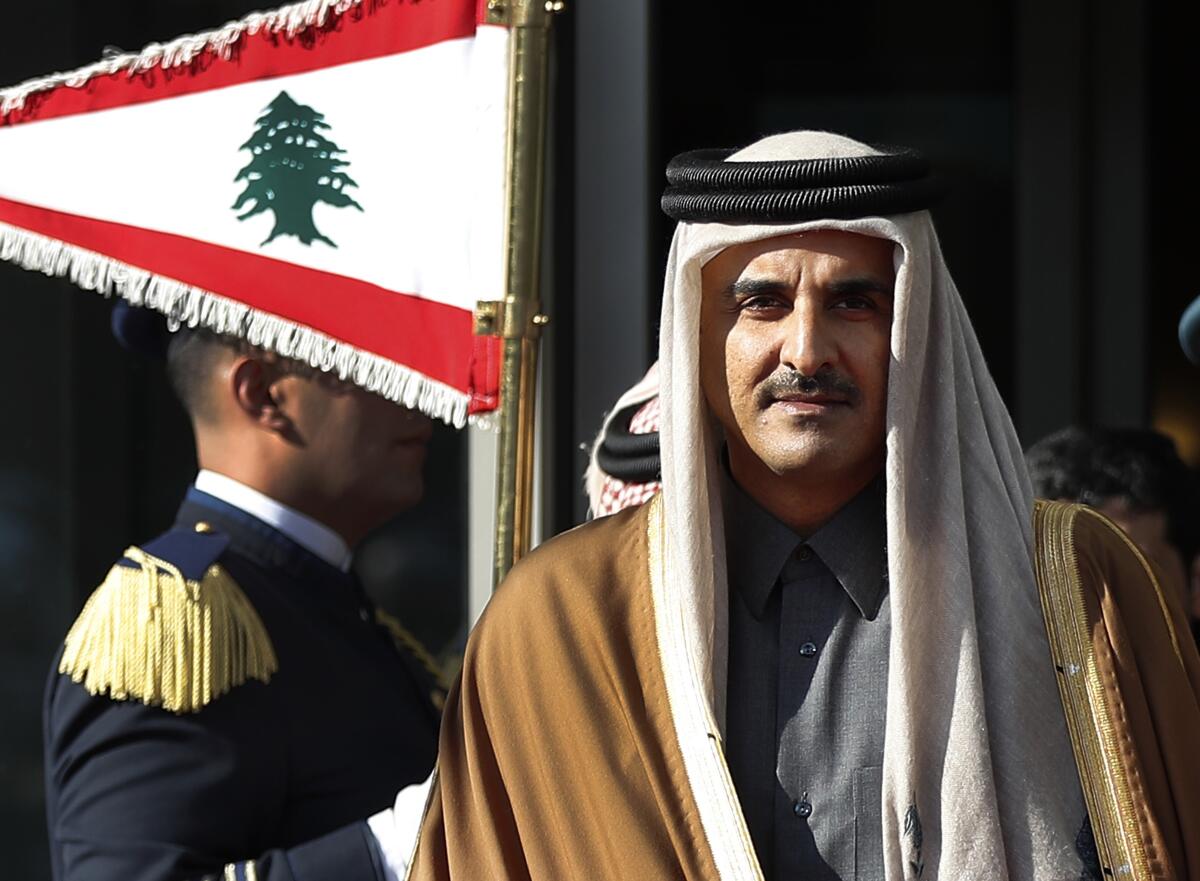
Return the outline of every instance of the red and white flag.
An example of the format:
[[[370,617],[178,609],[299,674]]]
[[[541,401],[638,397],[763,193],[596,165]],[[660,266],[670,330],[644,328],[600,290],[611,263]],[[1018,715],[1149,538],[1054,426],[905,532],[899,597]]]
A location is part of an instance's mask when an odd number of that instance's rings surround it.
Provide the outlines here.
[[[485,0],[311,0],[83,68],[0,90],[0,258],[163,312],[175,324],[213,329],[335,373],[379,394],[457,425],[496,406],[499,376],[498,342],[472,333],[475,302],[503,299],[505,166],[508,29],[483,23]]]

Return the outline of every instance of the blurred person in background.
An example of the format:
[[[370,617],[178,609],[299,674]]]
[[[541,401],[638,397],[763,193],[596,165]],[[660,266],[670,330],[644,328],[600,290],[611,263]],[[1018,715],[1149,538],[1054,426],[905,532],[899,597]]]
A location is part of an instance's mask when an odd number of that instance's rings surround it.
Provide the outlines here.
[[[1198,509],[1195,481],[1169,437],[1151,429],[1128,428],[1120,429],[1081,428],[1072,426],[1042,438],[1028,449],[1026,458],[1035,495],[1046,499],[1077,502],[1094,507],[1118,525],[1134,542],[1156,568],[1166,588],[1185,609],[1191,610],[1190,575],[1200,542],[1196,519]],[[1194,611],[1190,616],[1195,630]]]
[[[1191,363],[1200,367],[1200,297],[1196,297],[1182,315],[1178,327],[1178,337],[1182,350]],[[1190,572],[1191,592],[1190,610],[1193,624],[1193,630],[1200,644],[1200,555],[1193,560]]]

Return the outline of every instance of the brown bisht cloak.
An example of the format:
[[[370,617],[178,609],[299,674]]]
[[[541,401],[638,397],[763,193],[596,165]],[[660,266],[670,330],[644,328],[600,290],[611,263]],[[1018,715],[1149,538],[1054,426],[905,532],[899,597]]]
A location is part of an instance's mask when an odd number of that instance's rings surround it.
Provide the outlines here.
[[[1164,591],[1155,571],[1124,533],[1103,515],[1082,505],[1039,501],[1035,509],[1035,557],[1039,586],[1069,730],[1105,877],[1138,879],[1200,879],[1200,663],[1185,616],[1173,591]]]
[[[438,765],[410,879],[704,879],[717,877],[675,739],[659,655],[649,579],[647,505],[583,525],[544,544],[514,568],[492,599],[470,639],[460,679],[445,707]]]
[[[655,502],[573,530],[545,544],[519,564],[496,594],[470,640],[460,682],[446,703],[438,766],[409,877],[418,881],[438,879],[715,879],[719,877],[674,732],[663,675],[650,582],[651,550],[647,537]],[[1167,603],[1140,555],[1106,520],[1087,512],[1049,523],[1041,506],[1038,523],[1039,576],[1047,565],[1060,565],[1060,575],[1078,588],[1096,670],[1106,692],[1111,741],[1118,745],[1101,778],[1084,783],[1110,799],[1136,857],[1116,878],[1200,879],[1200,665],[1178,608]],[[752,851],[743,823],[732,839]],[[1123,774],[1127,802],[1110,782]],[[727,776],[718,790],[737,802]]]

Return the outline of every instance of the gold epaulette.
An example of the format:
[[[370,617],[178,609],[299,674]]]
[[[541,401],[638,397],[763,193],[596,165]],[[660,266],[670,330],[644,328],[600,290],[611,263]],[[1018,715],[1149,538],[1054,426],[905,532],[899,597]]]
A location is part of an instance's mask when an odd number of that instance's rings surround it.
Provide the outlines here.
[[[437,709],[441,709],[444,702],[445,693],[449,691],[449,685],[446,674],[428,649],[394,617],[378,607],[375,611],[375,618],[377,623],[387,629],[398,646],[412,654],[429,673],[441,693],[431,695],[431,699]]]
[[[69,676],[94,695],[107,694],[114,700],[136,700],[180,714],[199,711],[210,702],[251,678],[266,682],[279,667],[274,649],[261,619],[236,582],[217,564],[210,565],[200,581],[187,580],[176,566],[132,546],[123,555],[136,566],[115,565],[91,596],[67,636],[59,672]]]

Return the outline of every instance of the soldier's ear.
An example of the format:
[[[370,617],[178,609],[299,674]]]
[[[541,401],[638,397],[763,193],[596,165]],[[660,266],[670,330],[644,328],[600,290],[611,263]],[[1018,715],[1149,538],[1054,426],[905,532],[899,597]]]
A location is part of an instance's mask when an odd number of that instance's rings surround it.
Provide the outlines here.
[[[284,433],[291,431],[292,427],[291,421],[284,412],[277,397],[279,373],[271,364],[250,356],[241,356],[232,364],[229,375],[233,396],[237,406],[244,415],[257,425],[268,430]]]

